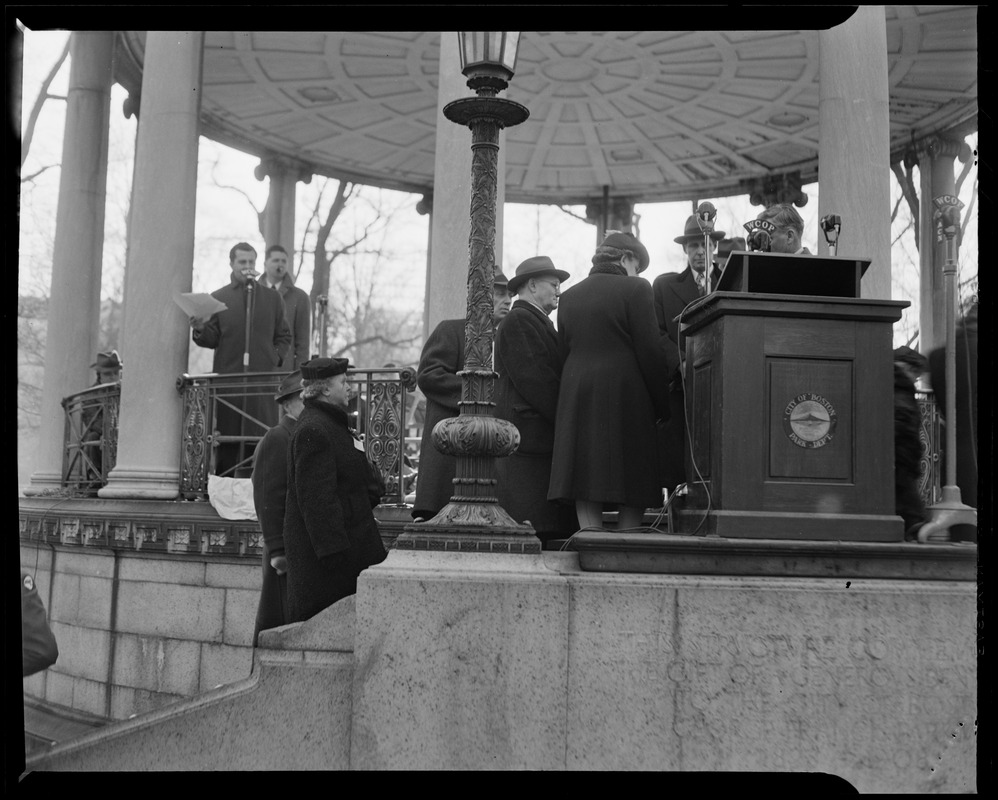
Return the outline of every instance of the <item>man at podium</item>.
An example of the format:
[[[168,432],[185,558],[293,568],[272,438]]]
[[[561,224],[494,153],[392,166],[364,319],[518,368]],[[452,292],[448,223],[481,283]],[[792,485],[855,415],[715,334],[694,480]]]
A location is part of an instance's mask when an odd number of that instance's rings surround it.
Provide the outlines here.
[[[804,227],[803,219],[792,205],[788,203],[782,203],[767,207],[763,212],[759,214],[758,219],[771,221],[776,228],[771,238],[771,252],[799,255],[813,255],[802,243],[802,238]]]
[[[675,237],[674,242],[682,245],[687,257],[687,267],[682,273],[668,273],[658,276],[653,283],[654,302],[668,369],[670,418],[658,431],[662,485],[670,491],[687,480],[685,473],[685,452],[689,449],[686,438],[685,403],[681,374],[684,347],[675,318],[691,303],[705,293],[706,265],[713,262],[713,254],[718,242],[725,238],[724,231],[710,231],[708,240],[698,223],[696,215],[691,215],[686,222],[683,236]],[[712,268],[711,285],[716,285],[720,272],[716,265]]]

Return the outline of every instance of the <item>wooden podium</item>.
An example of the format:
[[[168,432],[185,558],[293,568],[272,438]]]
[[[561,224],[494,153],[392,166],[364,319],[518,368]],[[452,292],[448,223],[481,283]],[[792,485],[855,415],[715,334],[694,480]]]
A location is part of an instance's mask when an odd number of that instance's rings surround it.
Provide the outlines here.
[[[679,320],[686,339],[685,393],[688,428],[692,440],[687,469],[690,492],[673,515],[677,532],[739,538],[902,542],[903,522],[894,512],[893,385],[893,328],[907,302],[860,299],[860,280],[870,261],[847,258],[732,252],[715,291],[692,304]]]

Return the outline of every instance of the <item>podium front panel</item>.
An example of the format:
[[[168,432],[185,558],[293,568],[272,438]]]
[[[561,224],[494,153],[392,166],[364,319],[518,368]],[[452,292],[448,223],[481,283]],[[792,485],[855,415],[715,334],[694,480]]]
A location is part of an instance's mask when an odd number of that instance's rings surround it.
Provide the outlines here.
[[[712,298],[694,313],[686,330],[687,376],[686,410],[693,442],[686,474],[691,487],[685,506],[677,512],[677,530],[732,537],[902,541],[904,524],[894,513],[892,324],[905,304],[894,301],[834,301],[814,302],[742,294]]]

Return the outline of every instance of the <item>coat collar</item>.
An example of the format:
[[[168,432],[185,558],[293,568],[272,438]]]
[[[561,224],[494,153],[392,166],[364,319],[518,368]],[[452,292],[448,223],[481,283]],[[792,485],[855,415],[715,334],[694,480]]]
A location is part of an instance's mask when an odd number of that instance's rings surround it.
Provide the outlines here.
[[[553,323],[548,315],[547,315],[538,307],[526,300],[518,299],[513,304],[511,308],[511,313],[513,309],[523,309],[528,312],[533,314],[547,324],[553,327]]]
[[[328,416],[345,427],[349,428],[349,421],[346,410],[314,398],[306,398],[303,402],[306,408],[311,408]]]

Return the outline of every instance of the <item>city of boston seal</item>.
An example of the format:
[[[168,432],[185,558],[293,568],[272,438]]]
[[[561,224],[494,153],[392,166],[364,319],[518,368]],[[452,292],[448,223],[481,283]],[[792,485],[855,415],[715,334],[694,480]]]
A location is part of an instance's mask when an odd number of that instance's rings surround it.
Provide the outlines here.
[[[837,420],[837,415],[833,405],[820,395],[806,391],[794,397],[785,407],[783,419],[784,431],[791,442],[800,447],[810,449],[823,447],[834,437]]]

